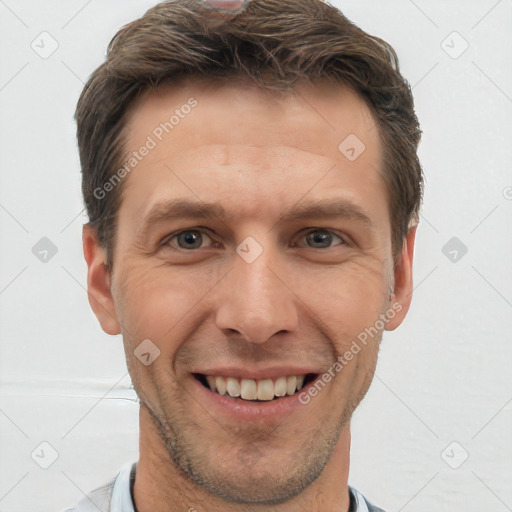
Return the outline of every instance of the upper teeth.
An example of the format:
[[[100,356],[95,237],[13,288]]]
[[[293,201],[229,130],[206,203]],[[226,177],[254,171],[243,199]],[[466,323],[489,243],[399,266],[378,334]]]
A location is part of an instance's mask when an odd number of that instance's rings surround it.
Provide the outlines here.
[[[270,379],[240,379],[230,377],[226,378],[219,376],[206,375],[206,379],[211,390],[222,395],[228,395],[232,397],[240,397],[246,400],[272,400],[274,396],[281,397],[287,395],[292,395],[303,387],[305,375],[281,377],[274,380]]]

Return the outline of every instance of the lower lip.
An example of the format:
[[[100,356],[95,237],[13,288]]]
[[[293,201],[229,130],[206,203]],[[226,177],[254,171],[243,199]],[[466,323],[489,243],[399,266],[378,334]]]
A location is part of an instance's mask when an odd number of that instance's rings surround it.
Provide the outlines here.
[[[256,421],[277,419],[285,417],[306,406],[299,401],[299,395],[307,391],[310,386],[315,384],[314,380],[293,395],[287,395],[276,400],[256,402],[252,401],[248,401],[238,398],[232,398],[226,395],[221,395],[208,389],[196,378],[192,376],[194,382],[202,403],[206,405],[207,411],[212,409],[220,411],[223,414],[238,419],[236,420]]]

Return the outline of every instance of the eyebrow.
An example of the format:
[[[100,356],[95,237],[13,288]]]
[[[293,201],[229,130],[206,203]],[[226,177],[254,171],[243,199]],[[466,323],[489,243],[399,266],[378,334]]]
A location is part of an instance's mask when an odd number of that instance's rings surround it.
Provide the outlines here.
[[[150,230],[153,225],[182,218],[191,218],[217,220],[227,222],[229,218],[236,218],[236,212],[229,212],[219,203],[209,203],[184,199],[174,199],[169,201],[156,204],[146,216],[141,225],[140,233],[143,237]],[[284,223],[310,219],[344,219],[356,221],[371,227],[373,223],[370,217],[362,207],[346,199],[338,199],[334,200],[315,200],[292,206],[281,215],[277,223]]]
[[[309,201],[301,205],[289,208],[280,218],[281,221],[290,222],[300,220],[321,218],[322,219],[344,219],[357,221],[371,227],[372,222],[368,213],[360,206],[346,199],[338,199],[334,200],[317,200]]]

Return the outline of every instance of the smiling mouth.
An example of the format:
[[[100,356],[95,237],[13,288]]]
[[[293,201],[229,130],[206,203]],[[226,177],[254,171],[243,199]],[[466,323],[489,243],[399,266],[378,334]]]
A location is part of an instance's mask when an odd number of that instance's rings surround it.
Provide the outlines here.
[[[319,374],[312,374],[284,376],[273,379],[248,379],[233,377],[227,377],[198,374],[193,374],[196,379],[205,387],[214,393],[232,398],[236,400],[259,402],[277,400],[284,397],[294,395],[305,386],[317,378]]]

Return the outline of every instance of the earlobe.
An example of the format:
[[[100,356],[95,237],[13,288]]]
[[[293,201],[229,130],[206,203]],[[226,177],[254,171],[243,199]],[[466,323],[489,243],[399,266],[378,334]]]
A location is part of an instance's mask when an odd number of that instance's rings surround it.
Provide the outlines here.
[[[97,238],[95,229],[89,225],[84,225],[82,237],[84,256],[88,266],[87,287],[89,303],[99,322],[102,328],[107,334],[116,335],[121,332],[117,316],[111,291],[111,278],[109,269],[107,268],[105,251],[99,244]]]
[[[410,228],[404,241],[400,256],[394,267],[394,287],[389,306],[395,313],[393,317],[389,316],[385,329],[388,330],[394,330],[402,323],[409,309],[412,298],[413,286],[413,265],[414,247],[417,225]]]

